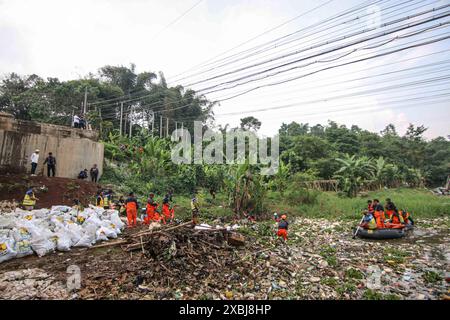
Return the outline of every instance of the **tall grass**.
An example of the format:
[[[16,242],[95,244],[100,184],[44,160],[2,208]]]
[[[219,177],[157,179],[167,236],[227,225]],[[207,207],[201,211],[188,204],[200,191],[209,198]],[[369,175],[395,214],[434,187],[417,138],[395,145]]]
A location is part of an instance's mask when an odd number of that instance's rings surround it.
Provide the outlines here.
[[[268,207],[275,212],[284,212],[295,216],[316,217],[334,219],[358,219],[361,215],[361,211],[366,208],[368,199],[379,199],[383,205],[386,198],[390,198],[396,205],[398,209],[407,209],[415,218],[427,218],[450,217],[450,198],[436,196],[426,190],[400,188],[380,191],[369,192],[367,197],[347,198],[338,197],[335,193],[329,192],[322,192],[318,195],[316,203],[310,204],[300,204],[295,205],[289,204],[278,194],[274,192],[269,195],[268,200]]]

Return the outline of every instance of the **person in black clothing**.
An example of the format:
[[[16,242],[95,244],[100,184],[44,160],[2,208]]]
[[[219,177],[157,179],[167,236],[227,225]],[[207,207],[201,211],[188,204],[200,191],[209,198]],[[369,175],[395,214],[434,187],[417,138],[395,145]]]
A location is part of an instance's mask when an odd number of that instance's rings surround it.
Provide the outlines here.
[[[379,211],[383,212],[384,210],[383,206],[380,204],[378,199],[374,199],[373,202],[373,210],[375,211]]]
[[[46,159],[45,158],[44,164],[47,164],[47,174],[49,178],[50,176],[50,172],[52,172],[52,177],[56,176],[55,175],[56,163],[56,158],[54,157],[53,156],[51,151]]]
[[[84,116],[80,116],[79,125],[80,128],[82,129],[86,129],[86,119],[85,121]]]
[[[94,164],[92,168],[90,169],[90,173],[91,181],[97,183],[97,182],[99,171],[97,167],[97,164]]]
[[[80,172],[78,176],[78,179],[85,180],[83,179],[87,179],[88,175],[87,173],[87,169],[85,169],[81,171]]]
[[[397,211],[397,209],[395,205],[391,200],[392,199],[388,198],[386,200],[385,210],[388,211],[388,210],[391,211],[391,210],[393,211]]]

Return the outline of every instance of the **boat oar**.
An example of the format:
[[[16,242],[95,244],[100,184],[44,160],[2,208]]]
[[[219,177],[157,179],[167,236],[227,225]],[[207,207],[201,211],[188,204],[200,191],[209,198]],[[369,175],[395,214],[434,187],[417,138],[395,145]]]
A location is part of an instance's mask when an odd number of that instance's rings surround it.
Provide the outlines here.
[[[353,236],[352,239],[355,239],[357,234],[364,219],[364,214]]]

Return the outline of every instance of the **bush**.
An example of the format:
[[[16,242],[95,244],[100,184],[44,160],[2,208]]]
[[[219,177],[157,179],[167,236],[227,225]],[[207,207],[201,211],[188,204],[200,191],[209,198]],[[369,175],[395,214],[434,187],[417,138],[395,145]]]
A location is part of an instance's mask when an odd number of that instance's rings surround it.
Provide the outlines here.
[[[303,204],[307,204],[309,205],[317,203],[317,197],[319,196],[319,192],[315,190],[309,190],[305,188],[299,188],[297,189],[291,189],[287,192],[286,193],[286,199],[289,204],[294,205]]]

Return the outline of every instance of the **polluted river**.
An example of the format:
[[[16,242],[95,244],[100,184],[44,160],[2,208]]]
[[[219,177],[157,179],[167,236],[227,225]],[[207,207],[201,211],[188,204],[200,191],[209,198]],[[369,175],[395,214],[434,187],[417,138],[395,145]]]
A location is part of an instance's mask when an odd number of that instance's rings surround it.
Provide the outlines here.
[[[180,228],[166,232],[134,251],[125,250],[118,246],[95,248],[74,248],[67,252],[55,252],[40,258],[33,256],[10,260],[0,264],[0,298],[33,299],[201,299],[428,299],[436,300],[449,299],[449,219],[418,219],[416,228],[408,233],[405,238],[394,240],[374,240],[352,239],[352,230],[356,222],[333,221],[322,219],[311,219],[299,217],[290,222],[288,243],[281,242],[274,236],[276,225],[271,221],[252,223],[242,221],[237,231],[246,238],[243,246],[230,246],[222,243],[220,239],[211,240],[210,235],[187,228]],[[66,290],[71,278],[73,265],[81,271],[80,287],[74,290]],[[137,228],[133,230],[126,229],[118,240],[129,237],[143,229]]]

